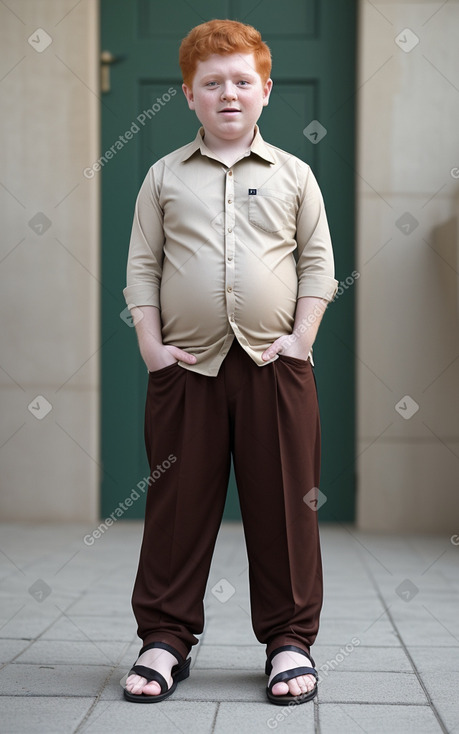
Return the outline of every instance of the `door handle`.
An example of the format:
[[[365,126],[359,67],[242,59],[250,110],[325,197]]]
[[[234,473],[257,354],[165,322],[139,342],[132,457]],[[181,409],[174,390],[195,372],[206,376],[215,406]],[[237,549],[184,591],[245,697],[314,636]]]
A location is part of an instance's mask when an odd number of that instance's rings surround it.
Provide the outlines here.
[[[125,56],[116,56],[107,50],[102,50],[100,58],[101,70],[100,83],[101,93],[106,93],[111,90],[110,77],[110,66],[114,63],[125,60]]]

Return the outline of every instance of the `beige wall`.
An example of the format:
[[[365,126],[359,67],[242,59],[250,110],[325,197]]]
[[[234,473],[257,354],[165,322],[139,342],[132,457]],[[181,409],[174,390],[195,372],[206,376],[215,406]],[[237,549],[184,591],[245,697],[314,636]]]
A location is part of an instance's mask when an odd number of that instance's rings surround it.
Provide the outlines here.
[[[459,167],[457,132],[459,116],[459,49],[455,33],[459,23],[459,3],[370,2],[360,0],[358,121],[357,260],[361,277],[357,280],[358,524],[362,529],[455,531],[459,514],[459,395],[457,214],[459,207],[459,181],[449,173]],[[97,159],[99,134],[97,0],[39,0],[9,0],[10,11],[0,2],[1,94],[2,104],[1,135],[8,143],[2,148],[0,199],[2,234],[0,261],[1,325],[0,387],[2,404],[0,416],[1,517],[22,520],[95,520],[97,513],[99,481],[99,248],[97,179],[86,180],[81,171]],[[408,54],[395,44],[394,37],[408,26],[420,41]],[[40,235],[27,223],[42,211],[52,224]],[[420,223],[406,235],[395,223],[407,211]],[[394,406],[408,394],[420,409],[406,420],[410,405],[402,400],[399,414]],[[45,37],[35,29],[43,28],[53,40],[42,52],[36,51]],[[46,405],[37,395],[45,397],[53,409],[39,421]]]
[[[459,46],[457,42],[459,2],[368,2],[361,0],[358,84],[358,245],[358,315],[357,319],[358,459],[358,525],[364,529],[457,532],[459,519],[459,420],[458,253],[459,176]],[[420,40],[409,52],[399,47],[393,39],[408,27]],[[407,235],[397,222],[407,211],[419,224]],[[409,32],[401,34],[401,46],[407,50],[416,39]],[[411,418],[409,400],[402,401],[398,413],[395,407],[407,395],[420,406]]]
[[[97,517],[99,473],[99,356],[99,270],[98,199],[97,182],[85,179],[81,171],[98,157],[98,9],[96,1],[84,0],[78,4],[61,0],[10,0],[9,8],[0,3],[0,74],[2,159],[0,165],[0,206],[2,225],[0,276],[1,311],[0,332],[0,385],[2,409],[0,416],[0,516],[4,519],[31,520],[93,520]],[[27,224],[40,211],[50,222],[48,230],[39,219]],[[40,27],[53,41],[44,49],[46,37]],[[53,408],[44,416],[46,404],[41,395]]]

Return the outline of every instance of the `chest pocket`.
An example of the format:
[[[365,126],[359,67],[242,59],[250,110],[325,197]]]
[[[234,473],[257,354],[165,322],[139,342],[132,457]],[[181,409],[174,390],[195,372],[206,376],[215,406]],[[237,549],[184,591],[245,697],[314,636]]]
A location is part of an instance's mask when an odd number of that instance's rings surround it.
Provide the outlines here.
[[[291,229],[296,230],[296,221],[295,198],[292,196],[280,194],[276,190],[264,189],[258,189],[256,194],[248,195],[248,218],[251,224],[260,229],[266,232],[274,233],[286,229]]]

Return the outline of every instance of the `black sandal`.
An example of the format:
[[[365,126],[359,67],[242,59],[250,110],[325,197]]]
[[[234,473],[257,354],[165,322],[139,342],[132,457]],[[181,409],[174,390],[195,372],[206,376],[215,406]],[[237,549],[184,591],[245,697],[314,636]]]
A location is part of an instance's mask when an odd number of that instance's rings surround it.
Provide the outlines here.
[[[177,683],[185,679],[189,676],[189,672],[191,657],[184,660],[180,653],[171,646],[163,642],[153,642],[143,647],[140,651],[138,657],[148,649],[157,648],[165,649],[177,658],[178,663],[172,667],[171,672],[173,681],[170,689],[163,675],[152,668],[135,664],[127,675],[135,674],[140,676],[146,678],[148,682],[155,681],[159,683],[162,692],[158,695],[134,694],[124,689],[124,696],[127,701],[138,703],[153,703],[162,701],[170,696],[176,689]]]
[[[301,704],[311,700],[316,696],[318,687],[317,681],[312,690],[301,694],[295,697],[290,693],[283,695],[276,695],[271,692],[274,685],[280,682],[285,682],[300,675],[313,675],[318,682],[318,674],[315,668],[304,666],[291,669],[278,673],[272,680],[266,690],[267,696],[270,702],[276,705],[286,705],[292,702],[297,704]],[[306,653],[303,649],[293,645],[286,645],[275,649],[270,654],[266,662],[265,673],[269,676],[272,670],[272,660],[276,654],[282,651],[293,651],[301,653],[311,661],[313,667],[315,663],[311,656]]]

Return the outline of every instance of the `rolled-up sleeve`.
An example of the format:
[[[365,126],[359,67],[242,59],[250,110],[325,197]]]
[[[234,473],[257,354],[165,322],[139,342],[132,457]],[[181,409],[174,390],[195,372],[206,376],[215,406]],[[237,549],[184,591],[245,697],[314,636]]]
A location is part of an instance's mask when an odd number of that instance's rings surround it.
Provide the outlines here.
[[[307,296],[321,298],[330,302],[335,296],[338,286],[338,282],[334,277],[334,260],[330,233],[323,198],[317,182],[309,166],[301,167],[299,178],[303,187],[303,193],[297,217],[297,236],[298,258],[297,264],[298,286],[298,298]]]
[[[163,213],[159,203],[157,188],[155,184],[154,171],[152,166],[145,178],[139,192],[136,202],[128,254],[126,286],[122,292],[128,306],[142,306],[151,305],[160,308],[160,289],[162,270],[164,240]]]

